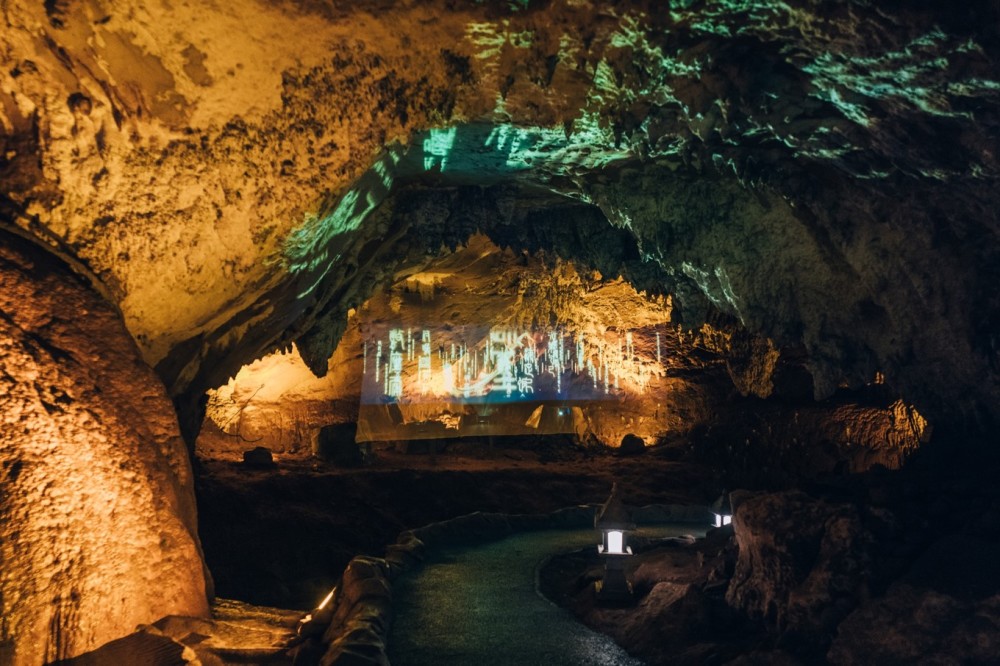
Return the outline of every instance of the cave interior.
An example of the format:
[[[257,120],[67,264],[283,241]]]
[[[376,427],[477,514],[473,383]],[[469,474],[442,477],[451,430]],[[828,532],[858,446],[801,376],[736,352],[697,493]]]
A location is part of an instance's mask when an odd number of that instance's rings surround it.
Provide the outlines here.
[[[931,1],[705,0],[241,1],[203,6],[155,0],[7,1],[0,10],[0,666],[136,664],[864,664],[869,663],[992,664],[1000,660],[1000,461],[996,445],[1000,400],[1000,2],[976,0],[957,9]]]

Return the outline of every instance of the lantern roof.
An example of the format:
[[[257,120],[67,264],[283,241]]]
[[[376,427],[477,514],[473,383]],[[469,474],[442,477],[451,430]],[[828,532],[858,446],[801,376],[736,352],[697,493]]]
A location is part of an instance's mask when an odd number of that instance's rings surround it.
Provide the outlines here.
[[[711,511],[718,515],[732,515],[732,509],[728,492],[724,490],[717,500],[711,505]]]
[[[632,530],[636,528],[632,518],[632,512],[621,500],[618,491],[617,482],[614,482],[608,500],[599,508],[595,516],[595,528],[602,530]]]

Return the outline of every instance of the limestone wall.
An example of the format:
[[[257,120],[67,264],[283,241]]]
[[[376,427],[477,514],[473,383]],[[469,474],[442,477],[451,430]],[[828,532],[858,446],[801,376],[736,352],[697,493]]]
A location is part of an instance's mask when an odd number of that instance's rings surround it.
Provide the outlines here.
[[[4,234],[0,242],[0,664],[34,666],[86,652],[168,614],[207,615],[210,581],[203,566],[198,537],[191,468],[172,407],[159,380],[145,364],[116,313],[55,258],[26,242]]]

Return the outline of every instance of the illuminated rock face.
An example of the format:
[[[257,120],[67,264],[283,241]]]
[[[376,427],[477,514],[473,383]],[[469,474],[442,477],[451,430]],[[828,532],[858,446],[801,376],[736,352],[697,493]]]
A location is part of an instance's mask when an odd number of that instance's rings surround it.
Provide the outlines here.
[[[0,72],[0,194],[6,216],[89,265],[118,305],[139,347],[192,418],[203,389],[220,385],[246,361],[297,340],[307,366],[321,374],[346,326],[346,313],[403,264],[417,266],[444,243],[462,242],[477,226],[517,234],[541,211],[590,206],[635,241],[639,253],[614,265],[642,288],[653,282],[674,295],[678,318],[696,325],[709,308],[724,311],[780,345],[801,345],[808,355],[817,395],[826,396],[839,384],[863,385],[879,371],[927,415],[968,422],[997,416],[1000,388],[994,331],[1000,306],[995,293],[997,164],[996,8],[977,6],[964,10],[792,2],[642,3],[552,2],[539,9],[530,3],[383,3],[375,13],[348,3],[269,4],[250,0],[218,9],[155,1],[96,4],[12,2],[6,8]],[[572,233],[580,214],[546,244],[574,259],[589,252]]]
[[[725,370],[725,349],[705,342],[706,335],[682,335],[671,320],[670,299],[639,294],[624,281],[582,272],[550,255],[503,250],[479,234],[465,247],[439,258],[421,272],[399,274],[391,287],[376,293],[353,314],[323,379],[312,376],[298,351],[273,354],[243,368],[231,382],[210,394],[209,421],[229,435],[221,438],[211,426],[198,441],[199,453],[208,456],[231,456],[257,442],[280,453],[307,454],[316,431],[326,424],[359,420],[359,440],[566,432],[617,447],[625,433],[635,433],[651,444],[668,434],[680,434],[709,419],[712,409],[722,403],[731,386]],[[463,352],[476,360],[447,365],[469,370],[488,391],[504,393],[499,369],[490,374],[485,353],[492,332],[558,330],[565,337],[563,386],[558,387],[551,366],[551,343],[539,347],[537,386],[519,387],[513,374],[506,406],[491,407],[444,396],[442,380],[446,361],[460,354],[462,341],[479,352]],[[389,330],[401,330],[403,343],[413,340],[412,352],[401,351],[401,427],[377,427],[372,413],[389,399]],[[556,393],[566,399],[560,423],[524,423],[544,400],[552,411]],[[421,384],[422,333],[428,331],[428,379]],[[481,415],[476,428],[460,430],[459,416]],[[497,412],[507,413],[501,426]],[[456,390],[465,384],[453,378]]]
[[[235,378],[210,394],[207,420],[196,446],[201,457],[239,459],[243,451],[261,444],[282,455],[308,456],[318,430],[325,425],[359,421],[359,440],[526,434],[557,431],[576,434],[582,441],[618,446],[627,433],[639,435],[646,443],[689,438],[699,460],[721,471],[730,484],[779,485],[839,470],[862,472],[876,463],[895,470],[931,435],[920,413],[872,385],[868,396],[848,395],[826,404],[813,404],[811,379],[791,355],[729,321],[683,333],[673,321],[671,299],[640,294],[621,279],[605,280],[546,254],[504,251],[479,234],[467,246],[437,258],[421,271],[397,274],[391,287],[375,292],[351,317],[323,378],[313,376],[298,350],[272,354],[242,368]],[[418,368],[423,327],[431,326],[431,392],[438,390],[446,358],[455,352],[443,342],[452,338],[488,342],[487,330],[533,330],[543,321],[572,336],[583,335],[585,356],[594,364],[609,367],[607,395],[599,368],[565,373],[564,396],[608,398],[565,402],[564,421],[531,423],[547,380],[552,391],[552,372],[539,373],[539,394],[521,396],[517,390],[502,417],[475,404],[422,396]],[[403,395],[391,426],[377,419],[388,401],[388,330],[400,329],[404,342],[413,337],[412,355],[401,351]],[[607,357],[622,356],[633,359],[617,368]],[[632,356],[627,355],[627,331],[634,331]],[[778,397],[768,402],[737,397],[736,392],[756,398]],[[575,364],[576,348],[569,350],[568,364]],[[372,394],[363,398],[362,377]],[[587,384],[577,393],[571,381]],[[376,371],[374,359],[381,353],[381,368]],[[624,374],[615,390],[616,371]],[[629,375],[638,365],[643,373]]]
[[[141,359],[118,316],[60,262],[25,241],[3,234],[0,248],[0,592],[0,664],[36,665],[86,652],[168,614],[206,615],[206,581],[197,534],[191,470],[177,423],[161,384]]]

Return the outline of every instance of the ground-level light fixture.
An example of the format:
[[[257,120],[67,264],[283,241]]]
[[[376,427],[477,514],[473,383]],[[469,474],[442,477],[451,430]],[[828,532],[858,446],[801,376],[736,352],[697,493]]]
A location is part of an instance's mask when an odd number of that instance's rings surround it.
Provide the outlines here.
[[[732,520],[732,510],[728,492],[723,491],[717,500],[711,505],[711,510],[715,517],[714,527],[720,527],[731,524]]]
[[[310,613],[304,616],[299,622],[297,632],[299,636],[304,637],[317,636],[321,635],[332,621],[335,609],[331,603],[337,591],[335,586],[326,596],[319,605]]]
[[[632,552],[626,542],[628,533],[635,529],[630,510],[624,505],[619,497],[617,483],[614,483],[608,500],[598,510],[595,516],[595,527],[601,534],[601,543],[598,547],[598,551],[604,558],[605,563],[603,580],[596,582],[596,594],[599,601],[611,603],[626,603],[632,601],[633,597],[632,587],[626,576],[625,566]]]

